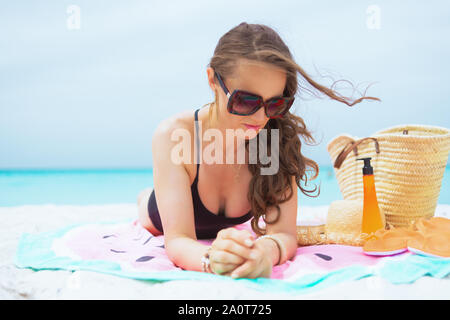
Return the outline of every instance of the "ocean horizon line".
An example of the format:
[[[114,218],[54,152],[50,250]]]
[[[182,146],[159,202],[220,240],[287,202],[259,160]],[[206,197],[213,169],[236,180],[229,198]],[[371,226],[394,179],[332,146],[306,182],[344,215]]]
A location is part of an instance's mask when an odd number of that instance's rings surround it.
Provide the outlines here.
[[[134,171],[138,172],[143,171],[152,171],[154,167],[81,167],[77,168],[65,167],[46,167],[42,168],[34,167],[27,167],[29,168],[23,167],[25,168],[0,168],[0,174],[7,173],[16,172],[20,173],[33,172],[67,172],[99,172],[103,171],[106,172],[117,171],[115,172],[123,171],[130,172]],[[319,167],[332,167],[332,164],[324,165],[320,165],[319,163]]]
[[[154,167],[20,167],[16,168],[0,168],[0,174],[11,173],[15,172],[20,173],[39,173],[46,172],[50,173],[69,172],[132,172],[137,172],[152,171]],[[318,164],[320,168],[333,168],[332,164]],[[445,169],[448,170],[450,169],[450,163],[446,165]]]

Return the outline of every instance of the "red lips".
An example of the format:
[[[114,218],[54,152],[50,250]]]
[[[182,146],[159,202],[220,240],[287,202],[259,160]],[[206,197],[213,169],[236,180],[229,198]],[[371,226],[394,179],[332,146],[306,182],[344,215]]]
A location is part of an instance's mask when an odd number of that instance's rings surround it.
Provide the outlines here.
[[[260,128],[262,126],[258,125],[254,125],[244,124],[247,128],[248,129],[252,129],[256,130]]]

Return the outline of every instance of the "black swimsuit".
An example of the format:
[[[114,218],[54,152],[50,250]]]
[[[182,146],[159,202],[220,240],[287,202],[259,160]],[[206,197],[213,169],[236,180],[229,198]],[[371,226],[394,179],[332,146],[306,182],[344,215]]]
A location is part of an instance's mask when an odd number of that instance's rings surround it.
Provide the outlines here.
[[[191,189],[193,202],[195,226],[196,234],[198,239],[208,239],[215,238],[218,232],[222,229],[246,222],[252,218],[252,215],[251,211],[240,217],[226,217],[223,210],[219,210],[219,214],[214,214],[205,207],[202,202],[199,195],[197,186],[199,173],[199,163],[197,163],[197,173],[193,183],[192,182]],[[153,224],[159,231],[163,233],[163,230],[161,220],[157,206],[154,190],[153,190],[149,199],[148,206],[148,210],[149,216]],[[196,131],[198,131],[198,115],[199,108],[195,112],[195,119]],[[200,151],[198,147],[196,151]],[[196,141],[198,145],[197,137]],[[197,160],[198,158],[198,152],[197,154]]]

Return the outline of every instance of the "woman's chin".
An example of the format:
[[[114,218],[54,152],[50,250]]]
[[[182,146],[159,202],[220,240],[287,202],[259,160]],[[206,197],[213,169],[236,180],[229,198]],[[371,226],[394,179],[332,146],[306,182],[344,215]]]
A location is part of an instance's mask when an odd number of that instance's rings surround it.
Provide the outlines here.
[[[260,130],[260,129],[255,130],[253,129],[244,129],[243,132],[243,138],[246,140],[251,140],[255,138],[258,134]]]

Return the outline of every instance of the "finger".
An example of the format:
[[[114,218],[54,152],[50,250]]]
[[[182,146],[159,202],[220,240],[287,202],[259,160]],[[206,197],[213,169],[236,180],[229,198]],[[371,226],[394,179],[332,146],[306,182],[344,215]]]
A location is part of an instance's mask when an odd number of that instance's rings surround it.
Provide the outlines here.
[[[233,270],[235,270],[238,265],[234,264],[228,264],[216,263],[212,263],[211,265],[211,269],[214,273],[222,275],[230,274]]]
[[[231,273],[231,277],[236,278],[244,278],[252,272],[255,267],[254,263],[255,262],[251,260],[247,260],[247,261],[238,267]]]
[[[245,259],[254,259],[254,255],[253,250],[247,247],[240,244],[232,239],[221,239],[220,241],[216,241],[214,244],[214,251],[221,251],[231,253],[235,255],[239,256]]]
[[[225,249],[223,249],[215,247],[215,250],[211,250],[210,253],[210,261],[217,262],[215,263],[234,264],[241,264],[246,260],[240,255],[234,254],[233,252],[225,251]],[[233,244],[230,240],[232,246],[236,244]],[[224,247],[229,247],[225,245],[224,245]]]
[[[245,263],[240,266],[234,271],[233,272],[231,276],[234,277],[243,277],[250,278],[254,277],[260,273],[262,264],[261,263],[263,260],[263,254],[265,253],[257,250],[254,250],[254,258],[246,261]]]
[[[254,238],[252,234],[249,231],[245,230],[240,230],[233,228],[227,228],[223,235],[224,239],[231,239],[246,247],[250,247],[249,248],[253,247],[254,243]]]

